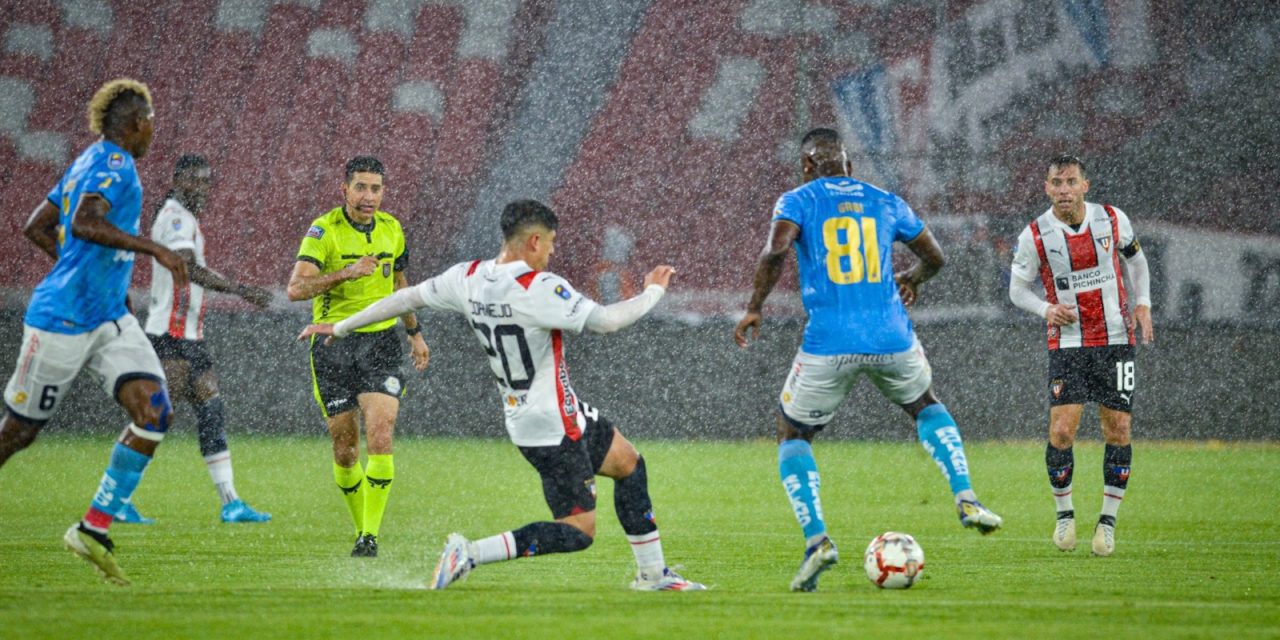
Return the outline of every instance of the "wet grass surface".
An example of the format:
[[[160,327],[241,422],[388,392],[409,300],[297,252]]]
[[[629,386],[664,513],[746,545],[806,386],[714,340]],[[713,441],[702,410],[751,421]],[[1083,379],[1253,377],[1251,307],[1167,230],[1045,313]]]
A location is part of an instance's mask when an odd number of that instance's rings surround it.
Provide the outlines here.
[[[231,441],[240,495],[276,519],[260,526],[219,524],[218,501],[192,437],[173,437],[165,443],[135,497],[140,510],[158,523],[114,526],[118,558],[135,585],[122,589],[100,582],[89,567],[62,549],[60,535],[84,510],[108,459],[109,439],[46,436],[0,469],[0,637],[192,638],[676,637],[1097,637],[1280,637],[1280,445],[1210,442],[1137,442],[1129,491],[1119,515],[1115,556],[1091,557],[1087,540],[1101,502],[1101,445],[1077,445],[1075,486],[1082,547],[1073,553],[1061,553],[1050,542],[1054,510],[1043,468],[1043,443],[972,442],[967,446],[976,488],[985,503],[1006,518],[1006,528],[987,538],[959,527],[945,484],[927,455],[913,443],[820,442],[815,448],[822,474],[824,513],[843,557],[812,595],[786,591],[804,546],[777,479],[775,446],[766,442],[642,441],[667,560],[713,588],[705,593],[634,593],[626,589],[634,568],[632,556],[613,514],[611,481],[600,481],[599,531],[594,546],[580,553],[480,566],[468,580],[439,593],[423,590],[445,536],[452,530],[476,539],[548,517],[536,475],[511,444],[499,440],[403,439],[397,442],[395,482],[377,559],[351,559],[352,529],[331,475],[329,443],[321,438],[238,437]],[[912,532],[927,552],[925,578],[909,591],[879,591],[862,576],[861,552],[871,537],[888,529]]]

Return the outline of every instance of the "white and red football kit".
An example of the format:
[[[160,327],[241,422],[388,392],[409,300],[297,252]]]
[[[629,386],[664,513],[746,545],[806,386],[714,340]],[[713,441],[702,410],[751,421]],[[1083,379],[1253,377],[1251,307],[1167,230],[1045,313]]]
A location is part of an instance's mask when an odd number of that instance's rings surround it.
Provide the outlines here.
[[[334,325],[332,334],[340,338],[363,326],[424,308],[457,312],[467,316],[489,362],[502,397],[506,427],[513,443],[522,447],[558,446],[566,437],[575,442],[581,438],[587,422],[571,384],[564,356],[565,331],[608,333],[630,326],[654,307],[665,293],[663,286],[650,283],[642,294],[604,307],[581,294],[559,275],[536,271],[520,260],[499,264],[495,260],[458,263],[437,276],[410,287],[403,288]]]
[[[499,264],[491,260],[458,264],[442,274],[416,286],[427,308],[457,311],[467,316],[485,352],[501,393],[508,432],[512,441],[518,446],[550,446],[559,444],[565,436],[577,441],[581,436],[583,424],[564,358],[564,331],[581,333],[587,317],[598,304],[574,290],[565,279],[553,274],[535,271],[522,261]]]
[[[174,287],[172,274],[153,258],[149,308],[145,332],[152,335],[169,335],[177,339],[202,340],[205,303],[205,289],[190,280],[180,289]],[[198,266],[205,267],[205,242],[196,217],[174,198],[166,200],[158,213],[150,234],[152,241],[173,251],[192,250]]]
[[[1057,218],[1050,208],[1021,232],[1012,265],[1010,295],[1016,305],[1044,317],[1050,304],[1075,305],[1079,321],[1068,326],[1048,326],[1048,345],[1050,349],[1134,344],[1133,325],[1130,315],[1130,304],[1150,306],[1148,277],[1145,260],[1129,220],[1123,211],[1109,205],[1085,203],[1085,216],[1078,228],[1073,228]],[[1042,300],[1028,289],[1035,280],[1042,282],[1047,300]],[[1130,291],[1122,275],[1121,259],[1131,268]]]

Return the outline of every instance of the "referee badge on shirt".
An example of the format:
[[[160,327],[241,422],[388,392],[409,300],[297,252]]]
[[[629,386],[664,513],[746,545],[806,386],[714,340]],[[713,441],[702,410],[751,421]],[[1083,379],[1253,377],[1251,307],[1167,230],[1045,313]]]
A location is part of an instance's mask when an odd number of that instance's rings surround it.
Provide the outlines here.
[[[384,262],[382,265],[382,273],[383,277],[390,277],[391,273],[391,263]]]
[[[317,225],[313,225],[307,230],[306,237],[317,239],[321,239],[326,231],[323,228]]]

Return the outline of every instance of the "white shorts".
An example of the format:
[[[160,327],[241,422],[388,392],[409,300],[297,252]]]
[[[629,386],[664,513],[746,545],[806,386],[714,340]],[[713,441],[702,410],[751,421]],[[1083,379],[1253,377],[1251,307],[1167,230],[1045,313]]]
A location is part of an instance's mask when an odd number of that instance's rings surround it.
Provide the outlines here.
[[[912,347],[906,351],[890,354],[852,354],[821,356],[798,351],[779,399],[784,414],[790,421],[811,427],[821,428],[831,421],[837,408],[850,391],[860,375],[865,374],[886,399],[901,406],[917,400],[931,387],[931,369],[919,340],[914,338]]]
[[[164,382],[163,367],[134,315],[128,314],[117,320],[104,323],[92,331],[73,335],[49,332],[24,324],[24,334],[15,369],[5,389],[4,398],[10,411],[29,421],[42,423],[51,417],[81,370],[86,366],[101,377],[102,387],[113,399],[117,398],[119,386],[132,379],[151,379]]]

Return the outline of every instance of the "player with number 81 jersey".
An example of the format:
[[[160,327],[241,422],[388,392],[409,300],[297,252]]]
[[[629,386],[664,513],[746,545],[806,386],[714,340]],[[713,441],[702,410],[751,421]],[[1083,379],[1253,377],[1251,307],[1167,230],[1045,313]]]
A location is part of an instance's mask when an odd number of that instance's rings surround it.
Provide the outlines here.
[[[803,304],[810,318],[804,334],[803,351],[815,355],[900,353],[912,348],[913,326],[899,295],[892,268],[892,246],[895,241],[908,242],[918,237],[925,225],[899,196],[847,176],[819,178],[781,195],[775,207],[774,220],[787,220],[801,229],[795,243]]]

